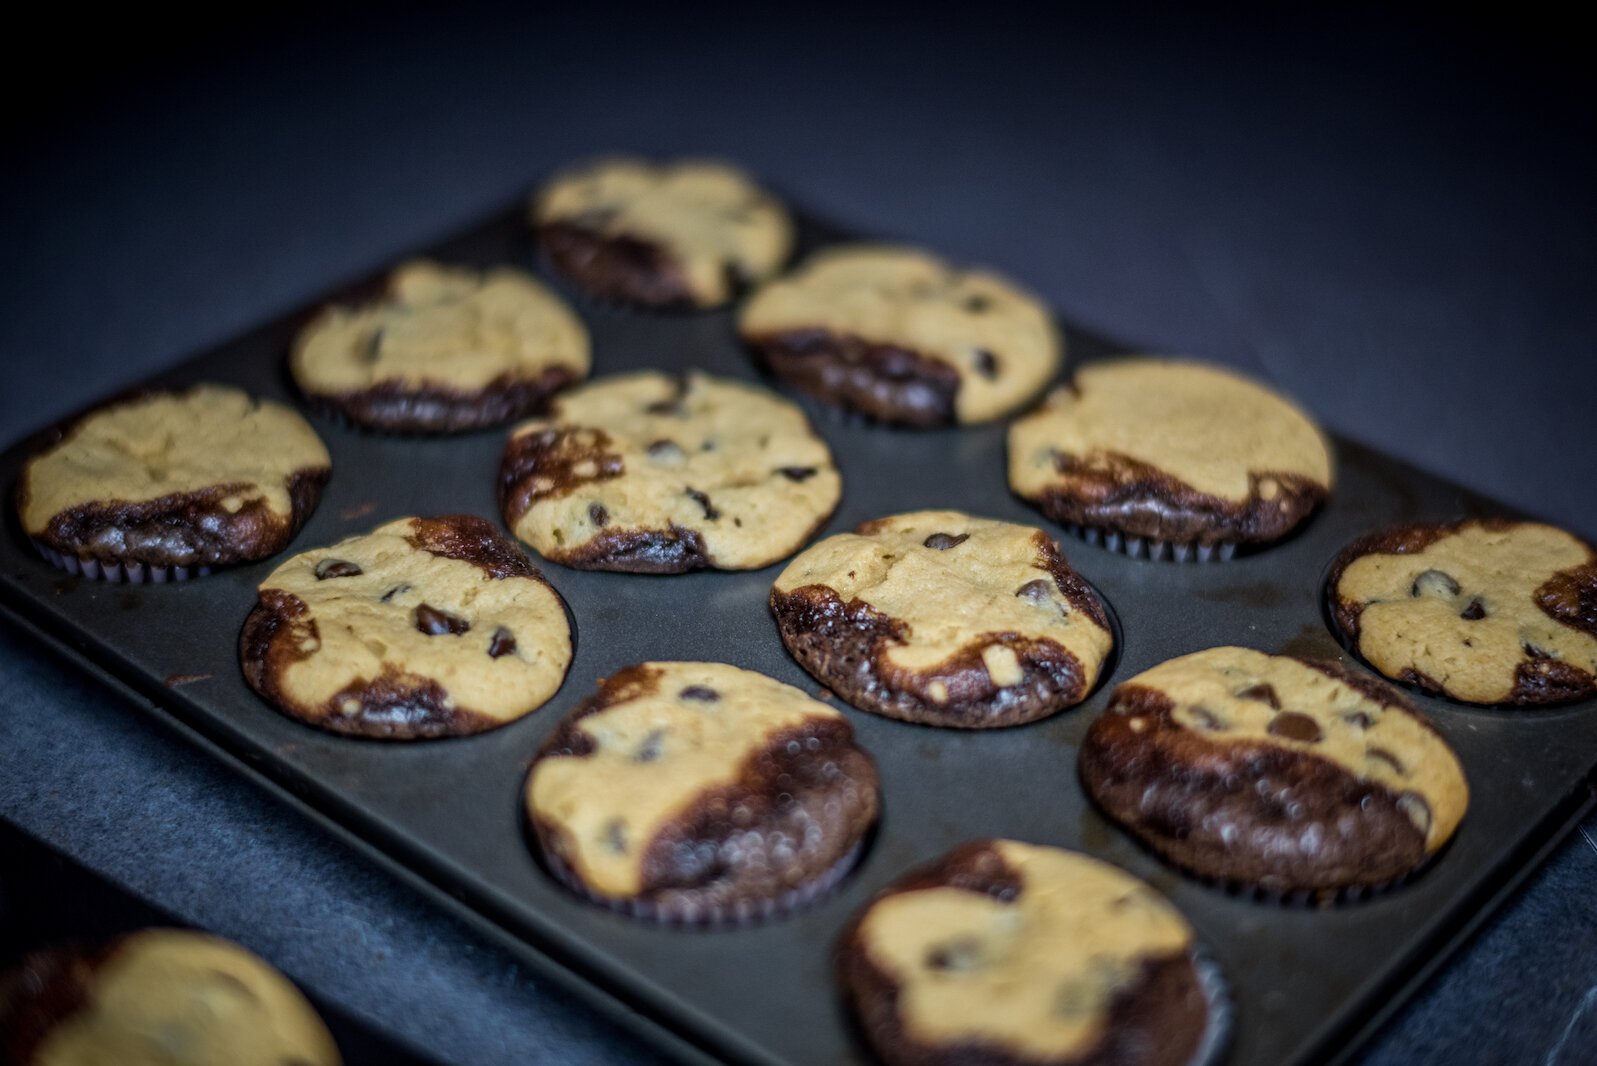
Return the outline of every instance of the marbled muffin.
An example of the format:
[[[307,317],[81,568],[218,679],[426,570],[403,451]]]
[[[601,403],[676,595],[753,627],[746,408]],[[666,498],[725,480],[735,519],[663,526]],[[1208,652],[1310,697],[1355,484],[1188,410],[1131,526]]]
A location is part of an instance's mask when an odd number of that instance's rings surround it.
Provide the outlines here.
[[[840,983],[869,1043],[888,1066],[947,1066],[958,1063],[1004,1066],[1183,1066],[1207,1059],[1221,1034],[1215,975],[1199,970],[1192,929],[1170,903],[1143,883],[1116,868],[1079,853],[1003,840],[977,840],[904,877],[878,895],[845,930],[835,954]]]
[[[788,650],[815,678],[859,708],[907,721],[966,728],[1005,726],[1035,720],[1080,702],[1091,690],[1114,643],[1105,608],[1041,530],[949,511],[924,511],[878,519],[814,545],[796,557],[776,580],[769,601]]]
[[[279,710],[308,724],[337,733],[388,739],[426,738],[470,734],[498,727],[536,710],[559,689],[572,658],[572,635],[562,599],[518,547],[480,517],[456,515],[395,520],[369,533],[297,555],[273,571],[259,586],[259,602],[247,618],[241,637],[241,658],[246,681]]]
[[[927,253],[911,248],[862,244],[830,248],[816,254],[794,272],[762,287],[743,308],[738,326],[743,339],[778,377],[829,403],[893,423],[916,426],[942,426],[991,420],[1016,410],[1044,387],[1061,364],[1063,343],[1045,307],[1007,279],[985,270],[958,270]]]
[[[1080,368],[1072,383],[1055,390],[1040,408],[1011,424],[1008,444],[1009,486],[1056,522],[1083,529],[1117,550],[1185,558],[1196,548],[1205,559],[1216,551],[1227,557],[1236,545],[1266,544],[1289,533],[1327,498],[1333,480],[1329,445],[1316,424],[1282,396],[1234,372],[1198,363],[1131,357]]]
[[[35,953],[0,979],[0,1061],[12,1066],[306,1066],[338,1066],[341,1058],[330,1034],[310,1004],[284,976],[242,947],[202,933],[173,929],[152,929],[131,933],[98,948],[58,948]]]
[[[835,883],[856,857],[880,807],[875,763],[854,741],[851,727],[842,714],[797,690],[759,674],[715,662],[653,662],[630,667],[601,682],[598,692],[562,722],[542,747],[530,771],[525,795],[529,821],[547,866],[561,880],[596,902],[651,920],[708,923],[745,920],[780,913],[807,902]]]
[[[739,169],[711,160],[683,160],[659,164],[621,157],[599,160],[557,175],[538,192],[531,214],[542,249],[555,270],[588,293],[608,300],[654,308],[686,307],[707,308],[726,304],[746,287],[775,273],[785,263],[794,242],[793,227],[785,207]]]
[[[1328,899],[1343,890],[1384,886],[1415,871],[1450,840],[1469,803],[1462,766],[1444,739],[1401,693],[1382,682],[1332,664],[1225,646],[1169,660],[1122,683],[1083,741],[1079,764],[1085,789],[1107,813],[1169,861],[1200,875],[1281,896],[1302,892]]]
[[[310,401],[369,428],[420,433],[452,432],[499,424],[540,411],[551,393],[585,377],[591,364],[587,329],[563,301],[524,271],[506,265],[480,270],[416,260],[394,270],[384,297],[359,307],[329,306],[301,331],[290,358],[291,375]]]
[[[703,568],[739,570],[762,567],[792,553],[813,535],[837,505],[842,481],[826,445],[795,406],[764,389],[696,373],[680,377],[644,372],[606,378],[559,396],[548,417],[519,426],[508,443],[500,471],[500,502],[506,526],[546,558],[575,568],[673,574]]]
[[[309,518],[331,473],[328,449],[302,417],[283,405],[253,398],[237,388],[205,383],[177,392],[148,392],[104,405],[49,435],[46,444],[24,465],[15,496],[22,528],[52,563],[89,576],[132,580],[182,578],[211,567],[262,559],[281,551]]]
[[[1538,523],[1493,519],[1396,527],[1358,539],[1339,554],[1329,579],[1328,594],[1336,624],[1364,659],[1389,678],[1470,703],[1532,705],[1586,699],[1597,695],[1597,554],[1590,545],[1560,529]]]

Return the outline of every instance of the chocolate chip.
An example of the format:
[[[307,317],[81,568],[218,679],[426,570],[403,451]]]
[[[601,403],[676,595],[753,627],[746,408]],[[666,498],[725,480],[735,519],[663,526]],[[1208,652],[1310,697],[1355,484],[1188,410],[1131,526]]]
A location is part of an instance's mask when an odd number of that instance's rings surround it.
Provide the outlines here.
[[[394,597],[410,590],[411,586],[408,584],[402,583],[389,588],[380,598],[380,602],[390,602]]]
[[[680,699],[704,702],[717,702],[720,698],[719,692],[706,686],[693,685],[682,689],[679,693]]]
[[[1050,592],[1052,584],[1049,580],[1039,578],[1031,581],[1021,586],[1015,591],[1014,595],[1031,603],[1039,605],[1047,604],[1051,602]]]
[[[1372,720],[1369,714],[1359,711],[1342,714],[1341,720],[1360,730],[1366,730],[1372,725]]]
[[[1487,613],[1482,602],[1479,598],[1475,598],[1470,603],[1460,614],[1460,617],[1465,620],[1479,620],[1485,617]]]
[[[470,630],[470,622],[424,603],[417,606],[414,613],[416,629],[429,636],[452,635],[460,635]]]
[[[939,971],[968,971],[980,967],[983,962],[983,947],[981,941],[973,937],[964,937],[932,946],[925,955],[925,964],[928,969]]]
[[[939,532],[928,536],[923,543],[925,547],[936,550],[947,550],[957,546],[969,538],[969,534],[952,535]]]
[[[1366,750],[1366,758],[1370,761],[1386,763],[1391,770],[1400,775],[1406,774],[1405,767],[1399,758],[1385,748],[1371,747]]]
[[[1296,712],[1287,711],[1276,715],[1270,723],[1267,730],[1270,734],[1301,742],[1316,743],[1322,739],[1322,732],[1317,722],[1310,716]]]
[[[504,626],[499,626],[494,631],[488,651],[490,658],[497,659],[505,655],[514,653],[517,648],[517,642],[511,630]]]
[[[1191,707],[1189,713],[1203,729],[1211,731],[1220,731],[1225,729],[1225,724],[1219,716],[1209,709],[1198,706]]]
[[[967,296],[963,302],[964,309],[972,313],[982,313],[990,308],[991,302],[987,296],[978,293]]]
[[[664,728],[656,728],[649,733],[633,754],[634,762],[645,763],[656,761],[663,752],[663,741],[665,733]]]
[[[1406,791],[1397,798],[1397,807],[1404,812],[1421,832],[1428,835],[1432,822],[1432,813],[1430,807],[1423,797],[1412,791]]]
[[[1526,655],[1532,658],[1557,658],[1553,654],[1535,645],[1528,642],[1522,642],[1522,649]]]
[[[818,472],[816,467],[783,467],[777,469],[776,473],[794,482],[801,483],[813,476]]]
[[[721,513],[712,503],[708,495],[690,487],[685,490],[685,495],[692,499],[702,508],[704,519],[714,521],[721,517]]]
[[[364,572],[360,566],[352,562],[339,559],[328,558],[319,561],[314,570],[314,574],[318,580],[359,576]]]
[[[689,388],[687,379],[683,377],[677,377],[674,382],[672,395],[667,398],[657,401],[646,406],[645,411],[650,414],[685,417],[686,412],[682,405]]]
[[[1456,596],[1460,590],[1458,582],[1450,575],[1440,570],[1432,569],[1419,574],[1412,583],[1410,593],[1413,598],[1425,595],[1448,597]]]
[[[377,328],[368,339],[364,349],[361,354],[364,361],[369,364],[377,362],[380,356],[381,347],[385,332],[383,328]]]
[[[1279,699],[1272,685],[1261,682],[1250,686],[1237,692],[1236,696],[1242,699],[1259,700],[1267,703],[1273,708],[1279,710],[1281,706]]]
[[[997,359],[992,352],[986,349],[977,349],[974,353],[974,362],[977,372],[990,381],[997,377],[999,366]]]
[[[610,517],[606,508],[601,504],[595,502],[590,504],[588,511],[588,515],[591,522],[595,527],[604,527],[608,522]]]
[[[611,851],[618,854],[624,854],[628,848],[627,834],[625,823],[620,819],[615,819],[608,823],[604,831],[604,845]]]
[[[646,449],[649,456],[658,461],[673,463],[680,463],[685,457],[685,453],[681,446],[671,439],[659,439],[649,444]]]

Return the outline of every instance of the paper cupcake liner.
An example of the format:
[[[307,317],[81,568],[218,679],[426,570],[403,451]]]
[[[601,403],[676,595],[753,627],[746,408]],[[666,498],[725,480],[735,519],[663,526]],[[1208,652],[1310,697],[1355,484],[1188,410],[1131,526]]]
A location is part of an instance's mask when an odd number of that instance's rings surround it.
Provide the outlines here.
[[[1188,1062],[1188,1066],[1215,1066],[1222,1061],[1230,1043],[1235,1019],[1235,1010],[1226,979],[1220,967],[1201,945],[1195,942],[1189,953],[1206,1004],[1208,1016],[1206,1028],[1197,1048]]]
[[[1172,860],[1160,853],[1156,853],[1162,861],[1202,884],[1231,896],[1266,905],[1287,908],[1316,909],[1360,904],[1384,896],[1405,886],[1429,869],[1441,852],[1446,848],[1426,857],[1414,869],[1378,883],[1319,888],[1275,889],[1249,882],[1203,874]]]
[[[861,839],[839,861],[818,876],[773,898],[758,900],[742,900],[727,906],[703,904],[689,899],[666,905],[650,900],[605,896],[592,891],[561,858],[547,851],[541,852],[545,865],[558,882],[585,900],[634,919],[659,925],[713,928],[734,928],[752,925],[781,917],[812,904],[835,888],[857,863],[864,850],[864,843]]]
[[[211,566],[164,566],[138,562],[96,560],[61,553],[36,540],[32,542],[41,556],[53,566],[73,575],[114,584],[161,584],[188,580],[193,577],[204,577],[212,572]]]
[[[1091,545],[1134,558],[1176,562],[1220,562],[1232,560],[1239,546],[1236,542],[1222,542],[1211,544],[1200,544],[1193,542],[1173,542],[1155,538],[1125,535],[1119,531],[1099,527],[1066,523],[1061,526],[1069,534]]]

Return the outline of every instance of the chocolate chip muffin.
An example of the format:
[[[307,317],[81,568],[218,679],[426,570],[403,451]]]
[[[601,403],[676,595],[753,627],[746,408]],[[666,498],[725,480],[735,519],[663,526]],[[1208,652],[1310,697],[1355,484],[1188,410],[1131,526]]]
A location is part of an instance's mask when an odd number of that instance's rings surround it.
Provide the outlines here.
[[[779,914],[809,901],[833,885],[850,867],[877,815],[880,803],[875,763],[854,741],[851,726],[839,712],[769,677],[720,663],[654,662],[628,668],[601,682],[598,692],[561,723],[542,747],[530,770],[525,799],[532,832],[547,866],[560,880],[593,901],[648,920],[700,923],[742,921]]]
[[[265,1066],[338,1066],[341,1060],[333,1039],[311,1005],[283,975],[243,948],[206,934],[176,929],[150,929],[133,933],[96,948],[57,948],[33,954],[0,979],[0,1060],[11,1066]]]
[[[841,494],[841,480],[828,448],[795,406],[758,387],[696,373],[680,377],[645,371],[606,378],[559,396],[548,417],[519,426],[507,445],[500,472],[500,502],[506,525],[547,559],[575,568],[650,573],[675,573],[704,568],[738,570],[760,568],[790,554],[807,541],[832,512]]]
[[[521,551],[489,523],[472,515],[396,519],[367,534],[294,556],[265,579],[241,637],[241,658],[247,683],[281,711],[308,724],[337,733],[385,739],[410,739],[465,735],[495,728],[536,710],[559,689],[572,657],[572,635],[562,599]]]
[[[289,408],[226,386],[202,383],[181,391],[146,392],[105,405],[52,432],[24,467],[15,492],[21,527],[48,561],[71,572],[114,581],[161,581],[186,578],[214,567],[262,559],[282,551],[310,516],[331,473],[329,452],[305,420]]]
[[[604,299],[651,308],[709,308],[726,304],[748,286],[775,273],[787,259],[793,244],[793,227],[785,207],[744,173],[726,164],[702,159],[657,163],[617,156],[592,162],[558,175],[542,188],[533,203],[532,218],[541,248],[553,268],[584,291]]]
[[[1105,608],[1041,530],[947,511],[924,511],[878,519],[814,545],[793,559],[774,584],[769,600],[785,645],[810,674],[859,708],[910,722],[966,728],[986,728],[1032,721],[1079,703],[1091,690],[1114,643]]]
[[[1011,424],[1008,443],[1010,487],[1056,522],[1114,550],[1163,558],[1229,558],[1238,545],[1261,545],[1285,537],[1328,497],[1332,481],[1330,447],[1315,423],[1284,397],[1234,372],[1198,363],[1135,357],[1082,367],[1070,384],[1054,391],[1040,408]]]
[[[1161,895],[1119,869],[1079,853],[1003,840],[972,841],[887,887],[848,925],[836,949],[840,985],[871,1046],[888,1066],[977,1063],[987,1066],[1186,1066],[1208,1060],[1223,1036],[1216,975],[1197,958],[1192,928]]]
[[[289,362],[296,383],[310,401],[367,428],[418,433],[452,432],[499,424],[537,412],[554,392],[586,376],[590,364],[587,330],[564,302],[524,271],[506,265],[481,271],[422,260],[404,264],[392,273],[386,295],[360,307],[329,306],[300,332]]]
[[[1169,861],[1203,876],[1281,896],[1304,893],[1326,899],[1348,890],[1387,886],[1413,872],[1448,843],[1468,806],[1468,789],[1460,762],[1445,741],[1401,693],[1382,682],[1332,664],[1226,646],[1169,660],[1117,686],[1109,707],[1091,726],[1080,751],[1083,786],[1108,814]]]
[[[940,426],[988,421],[1012,412],[1038,393],[1053,376],[1062,360],[1062,340],[1041,302],[1006,279],[985,270],[959,270],[918,249],[864,244],[830,248],[814,255],[793,273],[763,286],[743,308],[738,326],[743,339],[774,374],[819,399],[891,423],[914,426]]]
[[[1338,554],[1328,582],[1328,596],[1337,627],[1364,659],[1389,678],[1466,702],[1488,705],[1535,705],[1587,699],[1597,695],[1597,552],[1588,544],[1562,530],[1540,523],[1490,519],[1402,526],[1362,537]]]

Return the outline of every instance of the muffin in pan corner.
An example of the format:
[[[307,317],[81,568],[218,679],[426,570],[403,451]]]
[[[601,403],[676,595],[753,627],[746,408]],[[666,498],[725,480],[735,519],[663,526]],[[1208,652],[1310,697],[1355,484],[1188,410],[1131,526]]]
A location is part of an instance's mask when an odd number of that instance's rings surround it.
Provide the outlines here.
[[[222,566],[260,560],[281,551],[310,517],[332,472],[327,447],[303,418],[285,405],[252,397],[231,385],[199,384],[182,390],[142,392],[102,405],[48,435],[47,441],[25,464],[16,487],[16,505],[23,530],[49,562],[70,572],[112,581],[177,581]]]

